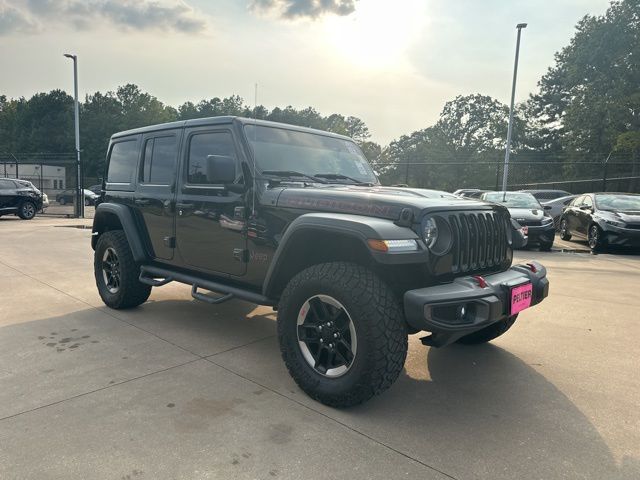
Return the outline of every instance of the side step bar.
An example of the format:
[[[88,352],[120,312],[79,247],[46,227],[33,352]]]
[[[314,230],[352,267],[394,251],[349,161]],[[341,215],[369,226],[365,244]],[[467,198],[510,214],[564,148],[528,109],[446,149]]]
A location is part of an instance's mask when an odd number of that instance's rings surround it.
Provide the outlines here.
[[[217,282],[187,274],[167,270],[159,267],[142,265],[139,280],[142,283],[153,286],[162,286],[174,281],[192,286],[192,294],[193,298],[212,304],[219,304],[226,301],[235,298],[266,306],[275,306],[275,302],[261,294],[235,287],[222,284]],[[199,288],[222,294],[220,297],[212,297],[204,294],[197,291]]]

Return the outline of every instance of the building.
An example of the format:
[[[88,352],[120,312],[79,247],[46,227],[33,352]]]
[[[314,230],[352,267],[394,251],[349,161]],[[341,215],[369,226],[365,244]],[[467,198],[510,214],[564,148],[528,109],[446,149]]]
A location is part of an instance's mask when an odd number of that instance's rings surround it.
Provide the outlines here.
[[[66,188],[66,167],[57,165],[11,163],[7,162],[0,163],[0,176],[12,178],[17,178],[30,181],[39,189],[49,195],[54,194]]]

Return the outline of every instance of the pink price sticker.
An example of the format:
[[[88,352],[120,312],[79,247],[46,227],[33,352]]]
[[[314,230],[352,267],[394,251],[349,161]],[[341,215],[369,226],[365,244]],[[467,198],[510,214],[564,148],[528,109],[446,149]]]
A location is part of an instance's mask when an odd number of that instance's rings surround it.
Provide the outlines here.
[[[510,312],[512,316],[513,315],[529,307],[530,307],[532,299],[532,283],[527,283],[522,285],[515,287],[511,289],[511,308]]]

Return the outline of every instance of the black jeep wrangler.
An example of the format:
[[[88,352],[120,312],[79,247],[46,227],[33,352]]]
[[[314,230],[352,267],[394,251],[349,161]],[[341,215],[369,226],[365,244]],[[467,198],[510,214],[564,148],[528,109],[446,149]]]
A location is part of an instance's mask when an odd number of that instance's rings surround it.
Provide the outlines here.
[[[348,137],[299,127],[233,117],[218,117],[165,124],[116,133],[110,141],[102,196],[94,218],[92,242],[96,283],[103,302],[114,309],[131,308],[146,302],[152,288],[175,281],[191,285],[193,298],[214,304],[236,298],[272,307],[278,311],[277,329],[282,356],[293,378],[307,394],[328,405],[342,407],[358,404],[387,389],[401,373],[407,352],[407,334],[428,331],[423,344],[439,347],[455,342],[473,344],[490,341],[509,330],[521,310],[540,302],[549,294],[545,268],[536,262],[512,267],[512,248],[522,240],[504,207],[473,200],[457,199],[443,192],[405,188],[382,187],[359,147]]]

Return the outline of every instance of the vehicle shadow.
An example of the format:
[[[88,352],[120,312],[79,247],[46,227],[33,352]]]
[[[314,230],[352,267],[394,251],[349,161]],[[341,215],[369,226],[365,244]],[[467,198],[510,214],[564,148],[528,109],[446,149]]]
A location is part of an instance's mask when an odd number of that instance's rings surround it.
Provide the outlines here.
[[[403,373],[391,390],[368,403],[346,412],[356,422],[362,422],[383,436],[389,431],[401,432],[394,442],[395,447],[458,478],[549,478],[640,479],[640,459],[627,456],[617,463],[606,443],[592,423],[568,397],[533,367],[544,369],[542,365],[528,365],[514,355],[496,345],[468,346],[452,346],[440,349],[430,348],[426,354],[416,353],[414,344]]]

